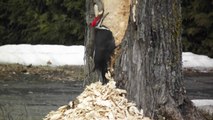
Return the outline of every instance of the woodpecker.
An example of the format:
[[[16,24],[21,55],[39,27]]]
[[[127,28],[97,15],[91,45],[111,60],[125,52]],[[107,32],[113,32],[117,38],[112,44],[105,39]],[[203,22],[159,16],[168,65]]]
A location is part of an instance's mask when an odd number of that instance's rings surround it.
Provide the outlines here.
[[[105,76],[105,75],[108,70],[108,63],[110,62],[111,58],[111,56],[114,52],[115,47],[115,43],[114,38],[112,33],[107,27],[102,25],[103,20],[105,16],[101,15],[96,16],[90,25],[91,27],[95,28],[94,43],[94,63],[94,71],[98,72],[99,80],[102,81],[102,84],[106,84],[108,81]]]

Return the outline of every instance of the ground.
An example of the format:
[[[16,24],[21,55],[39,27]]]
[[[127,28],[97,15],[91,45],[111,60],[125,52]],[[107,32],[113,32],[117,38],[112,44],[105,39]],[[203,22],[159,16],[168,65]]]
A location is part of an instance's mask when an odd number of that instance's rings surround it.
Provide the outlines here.
[[[60,106],[67,104],[70,101],[74,99],[81,93],[83,89],[82,85],[82,81],[84,78],[84,72],[83,66],[63,66],[59,67],[41,66],[25,66],[17,64],[11,65],[0,65],[0,120],[39,120],[41,119],[52,110],[56,109]]]
[[[24,76],[31,76],[32,78],[36,77],[40,80],[52,80],[50,81],[59,80],[66,80],[70,81],[83,80],[84,78],[84,71],[83,66],[63,66],[59,67],[43,66],[34,66],[28,65],[30,66],[25,66],[18,64],[12,64],[8,65],[0,65],[0,76],[1,80],[18,80],[23,79]]]
[[[85,76],[83,66],[63,66],[59,67],[41,66],[25,66],[17,64],[13,64],[11,65],[0,65],[0,118],[11,118],[16,119],[18,115],[20,118],[29,120],[40,119],[44,117],[48,113],[52,110],[56,110],[60,106],[67,104],[71,100],[72,100],[82,92],[83,88],[82,84]],[[201,72],[197,70],[191,69],[184,69],[184,81],[187,92],[190,99],[202,99],[204,98],[213,99],[213,87],[212,89],[213,81],[213,70],[206,72]],[[210,115],[208,120],[212,120]]]

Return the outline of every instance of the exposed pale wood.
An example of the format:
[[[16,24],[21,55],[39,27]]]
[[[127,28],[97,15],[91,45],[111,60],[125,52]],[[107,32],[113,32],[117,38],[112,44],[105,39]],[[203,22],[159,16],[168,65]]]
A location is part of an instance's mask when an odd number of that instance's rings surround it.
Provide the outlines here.
[[[130,10],[130,0],[102,0],[104,5],[104,9],[105,13],[109,13],[103,22],[103,25],[107,26],[112,32],[115,39],[116,46],[117,44],[118,46],[121,42],[123,38],[127,28],[129,18]]]

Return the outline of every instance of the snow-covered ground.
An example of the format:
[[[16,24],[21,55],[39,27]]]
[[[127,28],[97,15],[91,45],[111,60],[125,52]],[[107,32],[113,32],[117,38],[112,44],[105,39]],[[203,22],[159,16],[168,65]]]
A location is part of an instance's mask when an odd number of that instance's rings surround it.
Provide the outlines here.
[[[204,71],[209,69],[213,69],[213,59],[208,57],[208,56],[203,55],[199,55],[189,52],[183,52],[182,54],[183,58],[182,56],[183,67],[186,68],[192,68],[197,69],[203,71],[204,69]]]
[[[24,44],[20,45],[8,45],[0,46],[0,64],[12,64],[16,63],[25,65],[29,65],[31,64],[35,66],[40,65],[50,65],[54,66],[73,65],[83,65],[84,63],[83,59],[84,55],[84,46],[72,46],[52,45],[33,45]]]
[[[12,64],[17,63],[25,65],[30,65],[28,64],[37,65],[51,65],[55,66],[72,65],[84,65],[84,59],[83,61],[84,55],[84,46],[73,46],[53,45],[36,45],[22,44],[20,45],[8,45],[0,46],[0,64]],[[208,57],[207,56],[194,54],[190,52],[186,52],[184,53],[183,54],[183,67],[202,68],[213,68],[213,59],[212,59]]]
[[[83,61],[84,55],[84,46],[72,46],[52,45],[33,45],[23,44],[21,45],[8,45],[0,46],[0,64],[12,64],[17,63],[25,65],[29,65],[31,64],[36,66],[39,65],[64,66],[62,65],[84,65],[84,59]],[[182,54],[183,56],[182,60],[184,69],[185,68],[189,68],[202,69],[212,69],[213,67],[213,59],[203,55],[198,55],[188,52]],[[196,106],[212,105],[213,107],[213,100],[193,100]]]

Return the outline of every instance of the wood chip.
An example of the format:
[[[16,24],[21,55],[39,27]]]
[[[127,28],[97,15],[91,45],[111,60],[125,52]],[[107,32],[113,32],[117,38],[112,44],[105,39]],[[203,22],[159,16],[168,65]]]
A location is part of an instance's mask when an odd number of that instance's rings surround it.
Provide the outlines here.
[[[85,90],[77,97],[75,101],[71,101],[68,105],[63,106],[59,108],[55,111],[52,111],[48,114],[47,114],[43,120],[151,120],[148,118],[143,116],[143,110],[139,111],[136,107],[134,103],[128,101],[125,97],[126,91],[121,89],[116,88],[115,83],[114,81],[110,81],[107,85],[103,85],[99,82],[93,83],[85,88]]]

